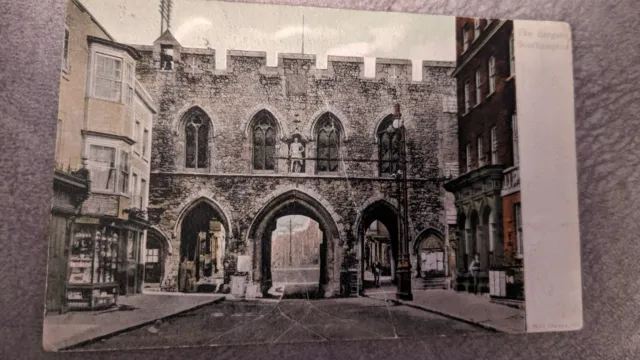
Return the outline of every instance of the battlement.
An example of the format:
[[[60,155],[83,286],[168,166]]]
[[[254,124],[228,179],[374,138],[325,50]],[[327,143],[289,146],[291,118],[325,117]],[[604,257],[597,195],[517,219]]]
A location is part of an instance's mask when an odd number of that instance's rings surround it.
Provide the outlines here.
[[[368,62],[362,57],[328,55],[326,59],[326,67],[319,67],[316,54],[286,53],[276,53],[275,66],[269,64],[267,51],[227,50],[225,56],[213,49],[205,48],[188,48],[179,46],[176,41],[167,45],[175,46],[172,50],[172,54],[176,67],[176,71],[190,72],[194,74],[209,73],[215,75],[227,75],[245,72],[256,72],[265,76],[305,75],[323,79],[338,76],[345,78],[357,78],[369,80],[386,81],[397,83],[421,83],[440,69],[448,71],[455,67],[455,61],[422,61],[419,67],[414,67],[411,59],[375,58],[373,62]],[[157,43],[152,46],[143,45],[133,46],[146,57],[152,59],[151,64],[160,70],[161,58],[160,53],[166,44]],[[375,74],[368,77],[364,74]]]

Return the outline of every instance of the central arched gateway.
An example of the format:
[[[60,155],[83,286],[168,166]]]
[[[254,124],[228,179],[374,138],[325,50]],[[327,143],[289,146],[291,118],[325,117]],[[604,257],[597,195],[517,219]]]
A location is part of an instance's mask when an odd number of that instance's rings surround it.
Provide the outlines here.
[[[320,268],[318,282],[317,295],[324,296],[331,283],[336,281],[335,258],[335,250],[336,244],[339,240],[339,231],[336,223],[329,212],[318,200],[303,192],[295,190],[291,190],[275,197],[264,206],[255,217],[248,234],[249,241],[253,243],[253,271],[252,275],[254,283],[259,284],[262,292],[266,297],[273,284],[271,269],[272,260],[271,255],[271,247],[272,234],[277,226],[277,219],[284,216],[295,215],[305,216],[317,222],[323,235],[320,251]]]

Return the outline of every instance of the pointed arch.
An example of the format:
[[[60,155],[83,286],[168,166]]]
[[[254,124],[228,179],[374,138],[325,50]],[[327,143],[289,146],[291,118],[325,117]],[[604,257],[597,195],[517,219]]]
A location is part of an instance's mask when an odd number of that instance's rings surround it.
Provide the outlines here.
[[[418,251],[420,246],[421,242],[431,236],[436,237],[440,242],[440,246],[444,251],[444,245],[445,237],[443,233],[437,229],[431,227],[423,230],[414,238],[412,247],[414,251]]]
[[[281,114],[278,110],[266,104],[261,104],[254,107],[247,111],[242,123],[241,126],[245,139],[247,138],[251,138],[253,126],[256,120],[257,115],[261,113],[266,111],[271,115],[276,122],[277,126],[277,134],[278,140],[282,140],[288,138],[290,134],[290,132],[287,126],[286,122],[284,122],[285,116]]]
[[[320,200],[304,191],[296,189],[290,189],[274,196],[269,195],[261,202],[262,206],[254,215],[247,235],[247,244],[254,244],[251,250],[253,261],[252,281],[260,284],[262,292],[266,294],[272,285],[271,270],[271,235],[276,226],[278,217],[292,215],[301,215],[311,218],[319,224],[323,234],[323,242],[320,263],[319,293],[329,297],[337,287],[338,279],[338,256],[336,250],[340,243],[341,232],[342,227],[338,224],[339,220],[334,212],[326,207]]]
[[[267,110],[263,109],[256,113],[250,122],[251,126],[252,162],[252,169],[260,171],[277,171],[278,142],[278,134],[282,132],[280,126],[274,115]]]
[[[344,129],[339,118],[331,112],[326,112],[317,119],[314,129],[314,138],[316,141],[316,172],[335,172],[339,170],[341,150],[344,136]]]
[[[197,195],[197,196],[188,200],[182,207],[182,209],[179,213],[173,229],[173,236],[176,237],[180,234],[183,220],[188,213],[202,203],[209,205],[220,217],[228,238],[233,237],[233,229],[232,227],[230,213],[216,201],[209,197],[204,195]]]
[[[172,124],[172,130],[175,135],[179,135],[183,130],[187,117],[190,112],[196,111],[200,112],[205,115],[209,122],[211,130],[211,138],[216,137],[220,132],[223,126],[210,108],[205,105],[195,102],[190,102],[182,107],[177,113],[177,117],[173,119]]]
[[[342,134],[342,140],[346,142],[350,140],[351,134],[351,123],[349,119],[343,112],[336,108],[332,106],[325,106],[315,112],[311,117],[311,121],[306,124],[304,133],[311,139],[314,139],[318,127],[318,123],[323,116],[327,113],[330,113],[338,119],[340,123]]]
[[[378,151],[377,151],[379,162],[378,171],[379,175],[386,175],[395,174],[397,171],[400,158],[401,142],[401,133],[393,128],[394,115],[388,115],[379,123],[376,132],[376,142],[378,146]]]
[[[179,112],[179,116],[174,122],[174,126],[173,130],[176,137],[176,163],[183,168],[196,170],[210,168],[212,162],[213,148],[213,140],[216,129],[211,113],[202,106],[190,104]]]

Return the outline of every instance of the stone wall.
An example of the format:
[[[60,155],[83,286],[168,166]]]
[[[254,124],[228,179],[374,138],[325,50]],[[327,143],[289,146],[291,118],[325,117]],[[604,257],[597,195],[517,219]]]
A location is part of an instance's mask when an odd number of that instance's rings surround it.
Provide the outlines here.
[[[179,235],[176,231],[182,213],[192,202],[205,198],[216,203],[227,219],[229,251],[241,254],[249,253],[253,239],[247,238],[255,214],[278,193],[293,189],[309,194],[324,206],[339,230],[339,244],[334,257],[339,262],[356,255],[358,216],[365,205],[380,199],[395,205],[395,180],[378,176],[376,128],[384,118],[393,113],[393,105],[399,102],[407,131],[410,224],[411,240],[422,230],[431,227],[443,232],[446,228],[444,201],[445,195],[441,180],[445,163],[456,163],[457,157],[455,103],[452,110],[451,101],[455,101],[455,84],[450,75],[453,63],[423,62],[423,81],[411,81],[411,62],[406,60],[377,59],[375,78],[365,78],[363,58],[329,57],[327,69],[316,69],[314,55],[280,54],[277,67],[267,67],[265,52],[228,51],[226,70],[215,69],[214,50],[180,48],[175,42],[164,37],[163,43],[175,43],[174,58],[179,58],[172,71],[159,70],[158,56],[159,46],[138,46],[144,58],[138,62],[137,76],[157,104],[160,111],[154,120],[149,208],[150,218],[161,230],[170,235],[173,248],[179,249]],[[331,112],[341,123],[341,162],[338,172],[318,173],[312,159],[306,161],[304,174],[289,174],[286,160],[280,160],[275,171],[267,173],[252,170],[251,124],[253,116],[262,110],[268,110],[278,122],[278,154],[286,158],[289,139],[298,134],[305,142],[307,157],[315,157],[315,123],[324,113]],[[210,117],[213,130],[210,134],[210,162],[208,168],[195,170],[184,168],[183,114],[196,106]]]

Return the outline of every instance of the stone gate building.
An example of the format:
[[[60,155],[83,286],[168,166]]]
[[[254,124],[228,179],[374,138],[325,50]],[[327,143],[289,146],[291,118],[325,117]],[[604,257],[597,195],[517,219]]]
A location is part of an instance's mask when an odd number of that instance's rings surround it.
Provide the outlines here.
[[[216,286],[229,283],[230,275],[242,275],[265,292],[271,287],[271,234],[279,217],[296,214],[307,216],[318,223],[323,233],[320,264],[319,291],[323,296],[334,296],[340,293],[340,274],[343,269],[358,269],[361,278],[363,266],[360,251],[366,230],[374,220],[379,220],[389,229],[394,256],[398,255],[398,227],[395,171],[398,145],[391,128],[394,104],[400,104],[407,133],[409,188],[409,238],[411,242],[413,269],[417,267],[416,252],[424,238],[437,234],[443,251],[450,254],[446,204],[453,205],[442,186],[445,168],[456,168],[457,154],[455,82],[450,76],[454,62],[423,62],[421,81],[412,81],[412,66],[409,60],[377,59],[375,77],[365,78],[363,58],[329,56],[327,69],[317,69],[315,56],[304,54],[279,54],[277,67],[268,67],[265,52],[228,51],[226,69],[215,69],[215,50],[183,48],[167,30],[152,46],[136,46],[143,58],[138,62],[137,75],[158,105],[159,112],[154,124],[148,217],[155,225],[147,241],[159,244],[163,268],[163,288],[187,291],[189,281],[212,281]]]

